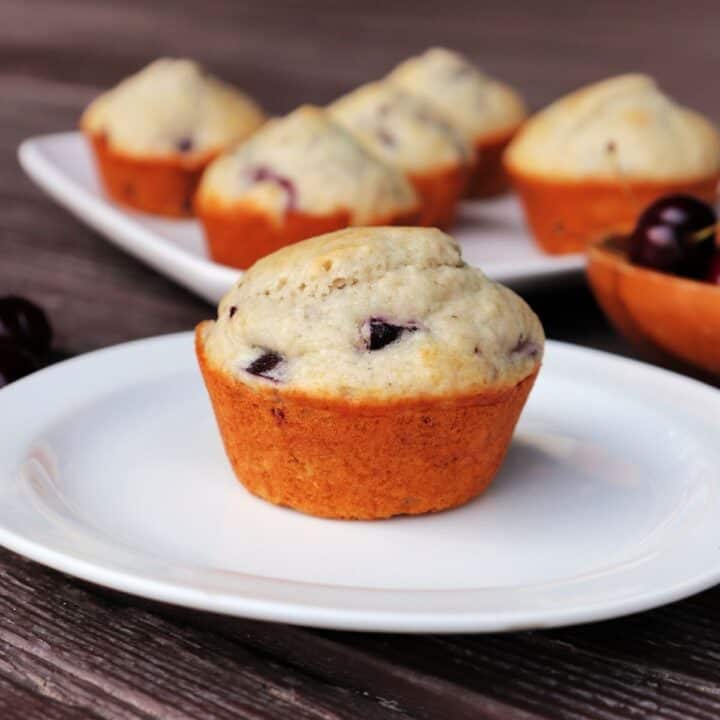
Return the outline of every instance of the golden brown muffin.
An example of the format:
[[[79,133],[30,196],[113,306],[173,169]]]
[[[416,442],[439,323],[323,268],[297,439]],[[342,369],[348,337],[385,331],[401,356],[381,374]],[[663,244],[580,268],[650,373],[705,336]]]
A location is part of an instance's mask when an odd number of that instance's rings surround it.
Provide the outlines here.
[[[320,516],[369,519],[442,510],[465,502],[488,487],[502,461],[518,418],[539,369],[544,339],[539,320],[519,297],[463,263],[456,241],[436,229],[382,227],[349,229],[314,238],[281,250],[255,264],[221,302],[217,320],[199,325],[196,332],[197,353],[229,459],[240,481],[252,492],[272,502]]]
[[[81,127],[91,144],[106,192],[119,203],[147,212],[171,216],[191,215],[193,194],[204,168],[221,152],[247,137],[259,127],[265,118],[258,106],[239,90],[223,83],[204,72],[196,63],[188,60],[161,59],[154,62],[93,101],[82,116]]]

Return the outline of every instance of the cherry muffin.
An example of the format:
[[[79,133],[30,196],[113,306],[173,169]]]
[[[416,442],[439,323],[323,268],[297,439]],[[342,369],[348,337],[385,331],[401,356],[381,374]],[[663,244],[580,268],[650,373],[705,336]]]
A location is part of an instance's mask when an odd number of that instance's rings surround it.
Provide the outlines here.
[[[168,216],[186,216],[191,214],[193,194],[203,170],[215,156],[251,135],[265,119],[258,105],[243,93],[209,75],[195,62],[182,59],[159,59],[93,101],[83,114],[80,125],[91,144],[105,189],[109,196],[118,202],[136,209]]]
[[[503,151],[526,117],[526,106],[518,93],[508,86],[484,74],[459,53],[443,48],[431,48],[421,55],[407,60],[399,65],[388,77],[390,81],[422,97],[435,106],[455,128],[468,138],[475,150],[473,169],[468,185],[468,196],[485,197],[500,194],[508,189],[508,181],[501,160]]]
[[[422,206],[419,224],[447,228],[454,222],[457,205],[465,189],[472,149],[462,134],[452,127],[430,103],[390,83],[377,82],[365,85],[335,101],[328,109],[334,119],[344,126],[374,153],[406,174],[421,198]]]
[[[220,303],[217,320],[201,323],[196,330],[196,351],[226,450],[235,473],[248,490],[266,500],[318,516],[372,519],[442,510],[462,504],[487,489],[503,460],[517,420],[540,367],[545,337],[538,318],[518,296],[463,262],[457,242],[437,229],[384,227],[344,229],[287,247],[257,262]]]
[[[714,203],[720,171],[720,137],[716,128],[701,115],[677,104],[663,93],[649,76],[630,74],[613,78],[586,87],[558,100],[529,120],[506,151],[505,163],[523,203],[528,224],[540,247],[551,253],[577,252],[603,236],[630,232],[644,207],[660,196],[683,192]]]
[[[210,254],[217,262],[245,269],[259,258],[288,244],[322,233],[354,225],[412,224],[418,219],[419,199],[405,176],[373,155],[351,134],[332,120],[326,112],[316,107],[303,106],[284,118],[271,121],[248,142],[213,162],[203,177],[196,198],[196,210],[204,227]]]

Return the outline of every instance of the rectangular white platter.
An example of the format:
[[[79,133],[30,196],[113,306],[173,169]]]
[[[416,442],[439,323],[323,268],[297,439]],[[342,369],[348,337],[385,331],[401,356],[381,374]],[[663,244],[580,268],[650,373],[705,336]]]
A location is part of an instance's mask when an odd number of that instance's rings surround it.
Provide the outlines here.
[[[117,246],[208,301],[216,303],[242,272],[216,263],[208,257],[200,224],[195,220],[171,220],[128,210],[108,200],[102,191],[88,145],[80,132],[65,132],[26,139],[19,148],[19,160],[24,170],[44,191],[78,218]],[[453,234],[460,241],[466,261],[482,269],[490,277],[511,286],[524,287],[544,281],[554,281],[584,268],[584,255],[551,256],[543,253],[535,246],[524,225],[521,210],[515,197],[510,195],[499,199],[464,203]]]

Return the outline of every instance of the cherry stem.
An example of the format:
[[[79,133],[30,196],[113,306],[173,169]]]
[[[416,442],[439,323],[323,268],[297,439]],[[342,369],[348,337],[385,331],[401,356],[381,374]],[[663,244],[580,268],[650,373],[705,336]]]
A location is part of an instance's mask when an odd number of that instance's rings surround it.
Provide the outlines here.
[[[691,239],[695,242],[700,242],[713,235],[717,230],[720,224],[720,223],[714,223],[714,224],[695,232],[691,235]]]

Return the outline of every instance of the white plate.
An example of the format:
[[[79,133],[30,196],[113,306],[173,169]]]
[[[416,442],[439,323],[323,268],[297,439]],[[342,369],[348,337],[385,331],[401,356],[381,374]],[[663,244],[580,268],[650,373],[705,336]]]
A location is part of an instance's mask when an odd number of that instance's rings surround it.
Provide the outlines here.
[[[196,220],[169,220],[125,209],[107,200],[101,190],[87,143],[78,131],[31,138],[22,143],[19,150],[20,163],[28,175],[55,200],[116,245],[202,297],[214,303],[220,299],[241,272],[216,263],[208,258],[200,225]],[[492,278],[513,286],[525,285],[580,270],[584,265],[583,255],[553,256],[544,254],[536,248],[525,230],[520,209],[515,197],[510,196],[498,200],[464,204],[459,224],[453,232],[462,244],[465,260],[480,267]]]
[[[257,500],[235,481],[224,455],[194,358],[189,333],[137,342],[83,356],[39,372],[0,391],[0,543],[55,568],[112,588],[182,605],[246,617],[342,629],[423,632],[493,631],[552,626],[608,618],[656,606],[694,593],[720,581],[720,436],[720,392],[699,383],[643,364],[550,341],[545,364],[521,421],[506,462],[490,491],[462,508],[435,515],[375,522],[347,522],[316,519]]]

